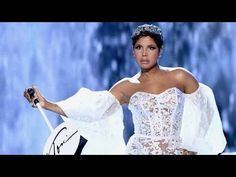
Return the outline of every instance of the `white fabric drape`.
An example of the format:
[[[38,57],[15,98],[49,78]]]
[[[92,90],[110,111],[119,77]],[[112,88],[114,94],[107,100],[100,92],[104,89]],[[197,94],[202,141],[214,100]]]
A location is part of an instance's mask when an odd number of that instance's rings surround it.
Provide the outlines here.
[[[121,106],[116,98],[108,91],[92,91],[86,88],[81,88],[77,93],[70,97],[65,100],[56,103],[65,113],[66,115],[76,123],[81,133],[88,141],[83,149],[82,154],[125,154],[125,143],[123,137],[123,128],[124,130],[123,121],[123,111]],[[63,120],[66,120],[66,118],[62,116]]]
[[[192,151],[198,152],[198,154],[217,154],[221,153],[224,149],[226,145],[226,140],[223,132],[222,125],[219,113],[216,104],[215,100],[214,95],[211,88],[201,83],[200,83],[198,89],[194,93],[190,94],[185,94],[185,101],[183,117],[182,119],[181,136],[183,142],[182,147]]]

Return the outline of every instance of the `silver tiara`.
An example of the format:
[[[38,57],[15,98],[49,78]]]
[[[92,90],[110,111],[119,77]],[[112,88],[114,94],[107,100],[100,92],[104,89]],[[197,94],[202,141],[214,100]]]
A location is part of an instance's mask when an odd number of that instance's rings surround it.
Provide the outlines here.
[[[160,27],[150,24],[143,24],[145,25],[141,25],[137,27],[132,36],[136,36],[140,35],[141,32],[148,32],[153,34],[160,35],[162,38],[162,31]]]

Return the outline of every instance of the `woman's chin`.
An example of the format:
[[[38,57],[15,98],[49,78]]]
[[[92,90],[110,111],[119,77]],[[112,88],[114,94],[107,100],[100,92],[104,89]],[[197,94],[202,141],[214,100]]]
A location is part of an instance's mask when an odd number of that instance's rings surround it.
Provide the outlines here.
[[[146,64],[141,64],[140,67],[142,70],[149,70],[155,67],[157,65],[152,65],[148,64],[150,65]]]

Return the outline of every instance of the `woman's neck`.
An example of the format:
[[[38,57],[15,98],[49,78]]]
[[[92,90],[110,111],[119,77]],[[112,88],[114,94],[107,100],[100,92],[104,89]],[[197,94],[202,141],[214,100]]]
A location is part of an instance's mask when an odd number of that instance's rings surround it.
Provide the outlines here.
[[[155,66],[147,70],[141,70],[141,76],[142,76],[146,78],[152,77],[154,75],[158,74],[161,70],[158,64],[157,65],[153,65]]]
[[[161,70],[158,64],[153,67],[147,70],[141,70],[141,74],[139,78],[141,82],[142,81],[146,81],[145,80],[147,81],[154,78],[159,74],[160,74]]]

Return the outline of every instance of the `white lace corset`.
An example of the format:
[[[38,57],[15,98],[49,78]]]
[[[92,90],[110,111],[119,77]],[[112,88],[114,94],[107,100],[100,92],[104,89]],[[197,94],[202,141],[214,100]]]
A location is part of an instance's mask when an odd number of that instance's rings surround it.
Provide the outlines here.
[[[181,121],[182,116],[183,112],[184,99],[184,95],[182,91],[175,87],[172,87],[159,94],[153,94],[145,92],[137,92],[132,95],[128,106],[131,111],[133,115],[134,129],[134,135],[130,139],[127,145],[127,154],[174,154],[182,153],[177,149],[181,141],[180,137]]]

